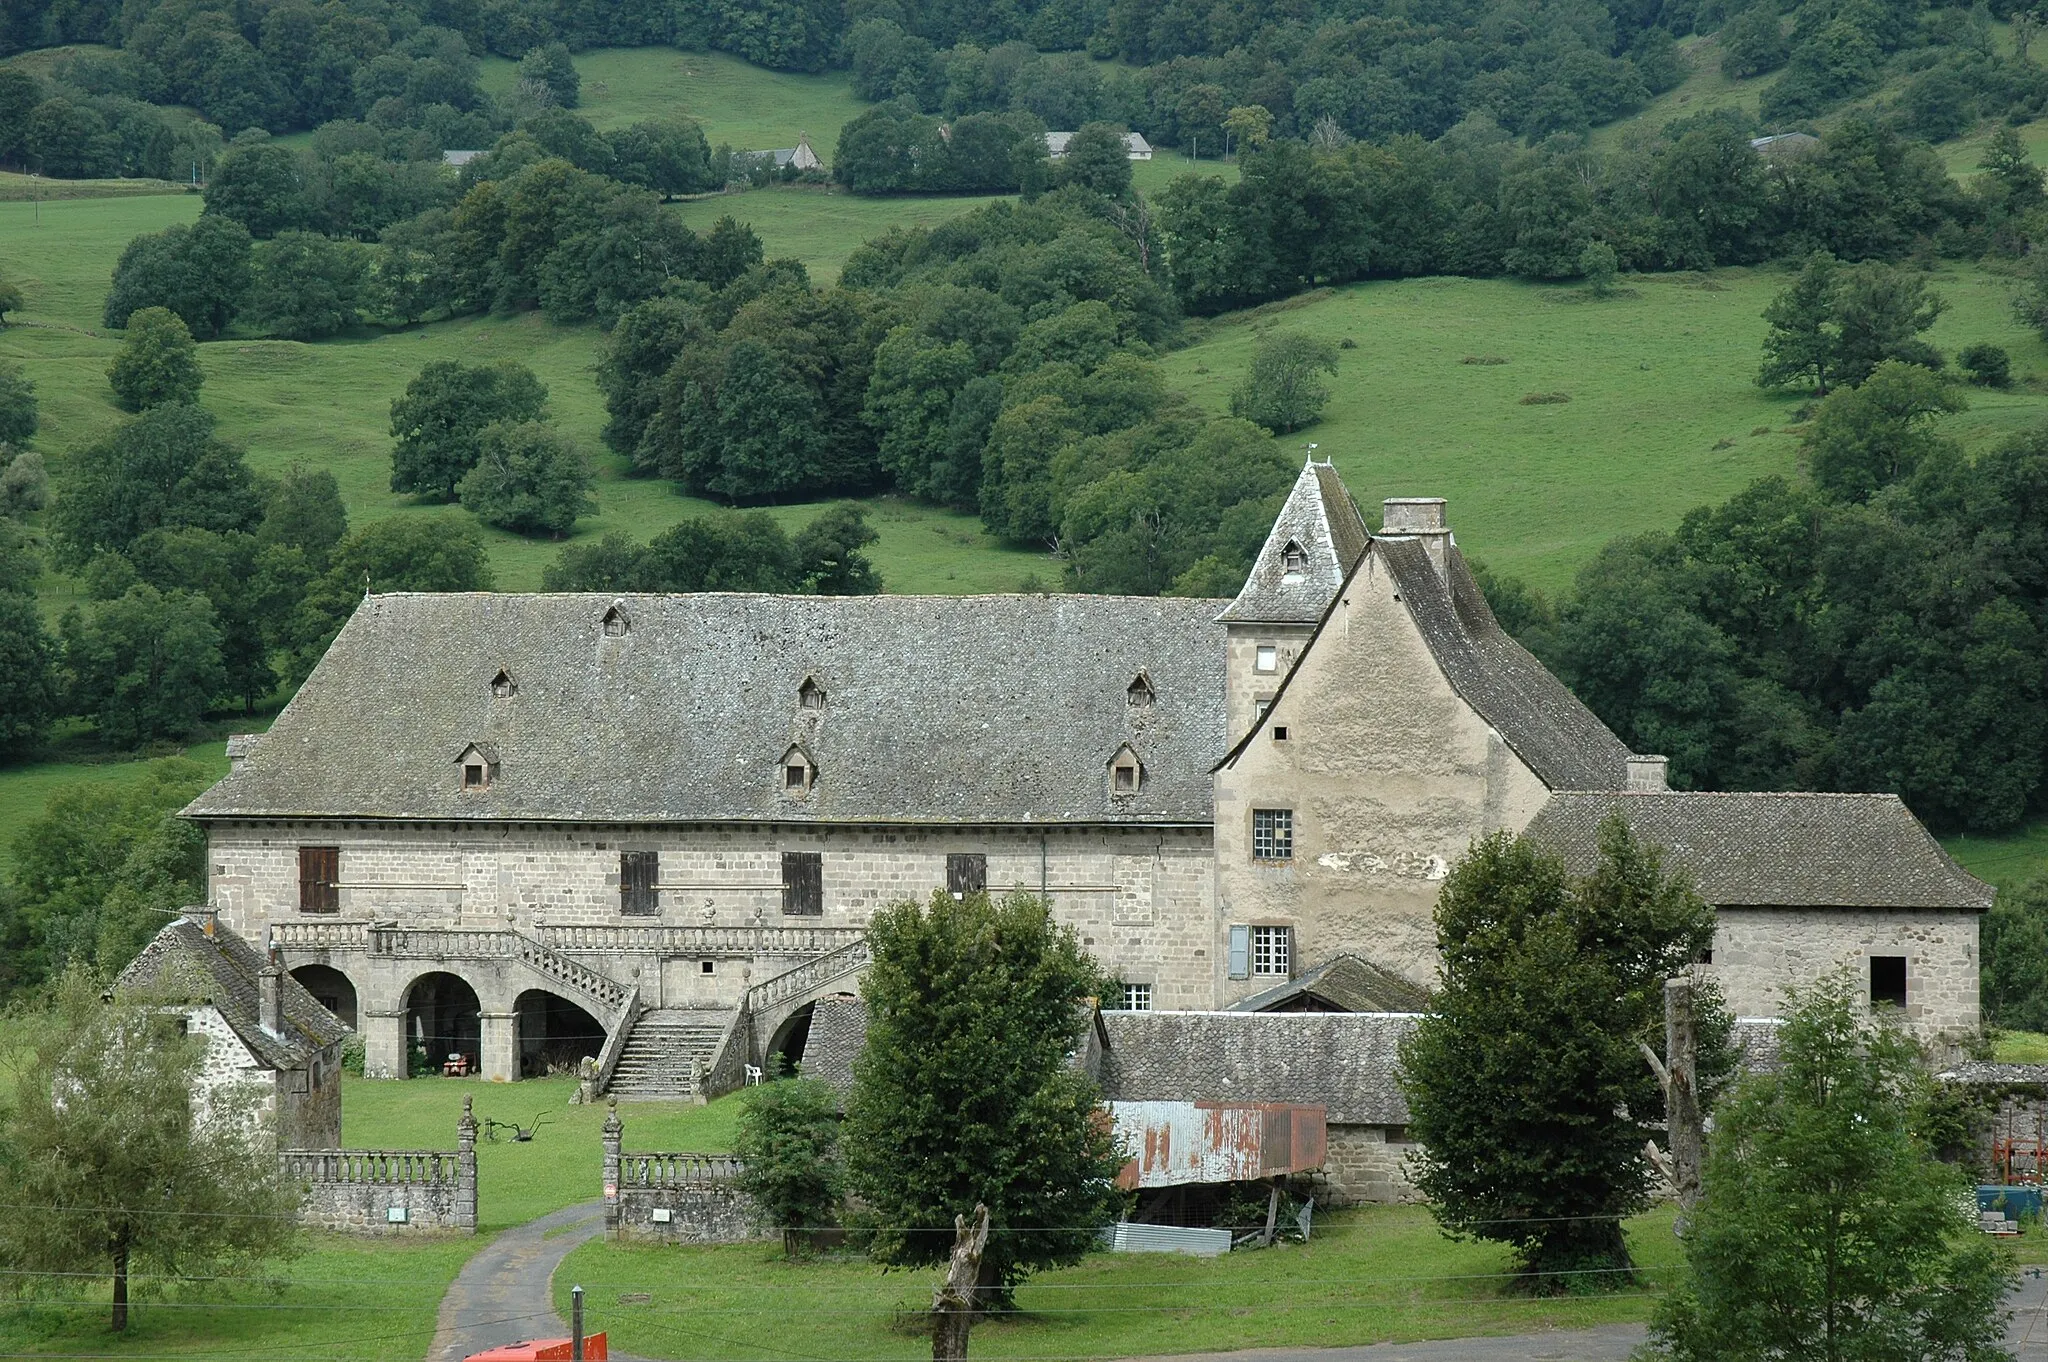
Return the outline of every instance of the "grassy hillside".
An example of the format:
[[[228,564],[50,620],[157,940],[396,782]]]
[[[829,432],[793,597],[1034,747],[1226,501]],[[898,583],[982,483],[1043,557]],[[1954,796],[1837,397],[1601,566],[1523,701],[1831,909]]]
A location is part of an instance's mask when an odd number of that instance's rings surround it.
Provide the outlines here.
[[[1292,329],[1356,344],[1341,353],[1332,401],[1322,421],[1285,442],[1316,441],[1367,506],[1391,495],[1441,495],[1450,499],[1450,519],[1466,552],[1552,592],[1567,587],[1578,565],[1614,536],[1673,525],[1688,509],[1724,498],[1756,477],[1795,470],[1797,437],[1788,431],[1806,398],[1765,393],[1753,383],[1765,326],[1759,314],[1789,276],[1777,270],[1723,270],[1712,275],[1632,276],[1619,296],[1595,302],[1580,290],[1496,280],[1422,279],[1353,286],[1213,323],[1202,340],[1164,360],[1171,380],[1213,409],[1224,410],[1262,332]],[[2018,378],[2048,371],[2048,347],[2011,319],[2008,281],[1970,266],[1940,269],[1930,282],[1953,305],[1929,336],[1948,352],[1980,339],[2007,346]],[[1970,392],[1971,410],[1948,426],[1975,449],[2048,418],[2048,397],[2022,383],[2005,392]],[[1524,402],[1561,394],[1569,401]]]

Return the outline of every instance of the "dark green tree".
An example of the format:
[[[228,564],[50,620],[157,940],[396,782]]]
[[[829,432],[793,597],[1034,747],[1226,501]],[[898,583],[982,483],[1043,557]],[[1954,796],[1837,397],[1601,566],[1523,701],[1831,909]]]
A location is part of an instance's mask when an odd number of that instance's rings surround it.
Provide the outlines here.
[[[0,469],[0,518],[25,515],[42,509],[48,504],[48,480],[45,462],[41,454],[33,450],[22,450],[14,454],[4,469]]]
[[[642,590],[668,592],[723,591],[787,592],[796,589],[796,560],[790,541],[778,523],[764,512],[687,518],[652,539],[646,551],[645,568],[647,584]]]
[[[56,674],[57,650],[43,623],[36,599],[26,592],[0,588],[0,760],[25,755],[40,746],[57,712],[59,695]]]
[[[642,452],[642,441],[648,425],[660,409],[662,380],[687,346],[708,340],[710,326],[696,306],[677,298],[656,298],[629,309],[621,317],[601,351],[597,369],[597,386],[604,396],[609,417],[603,431],[604,442],[615,451],[633,457],[637,471],[651,471],[652,451]]]
[[[700,126],[688,118],[675,117],[656,120],[644,120],[604,134],[613,154],[612,175],[620,181],[654,191],[665,198],[717,189],[710,163],[710,150]]]
[[[451,359],[429,362],[391,407],[391,432],[394,437],[392,489],[445,500],[453,499],[459,482],[479,458],[478,434],[489,424],[539,421],[546,404],[547,390],[526,366],[510,360],[484,365],[467,365]]]
[[[1775,297],[1762,316],[1771,326],[1764,343],[1764,361],[1756,380],[1760,386],[1775,387],[1810,381],[1822,396],[1839,380],[1840,352],[1840,323],[1836,313],[1840,265],[1825,253],[1816,253],[1807,259],[1794,283]]]
[[[821,513],[798,532],[792,544],[798,589],[808,593],[835,596],[880,594],[882,587],[881,577],[863,550],[880,536],[868,523],[863,508],[853,505],[840,505]]]
[[[180,1018],[141,999],[104,1002],[102,980],[79,970],[62,978],[45,1009],[23,1017],[28,1059],[0,1117],[0,1154],[16,1204],[0,1224],[0,1261],[33,1270],[112,1275],[111,1328],[118,1334],[128,1327],[131,1278],[151,1293],[168,1280],[249,1275],[297,1250],[296,1206],[300,1190],[286,1179],[248,1094],[223,1086],[200,1109],[192,1098],[208,1053],[204,1039],[186,1034]]]
[[[196,728],[214,698],[223,693],[226,677],[221,655],[222,636],[215,612],[205,595],[179,590],[167,593],[140,583],[115,600],[98,603],[87,613],[73,606],[60,621],[70,707],[93,721],[103,741],[116,749],[130,749],[152,741],[183,739]]]
[[[1509,1244],[1537,1293],[1623,1285],[1632,1264],[1620,1222],[1650,1202],[1651,1172],[1642,1154],[1646,1123],[1662,1110],[1661,1094],[1637,1047],[1661,1031],[1664,979],[1686,972],[1712,941],[1715,918],[1686,875],[1666,870],[1661,849],[1638,843],[1618,816],[1600,828],[1600,863],[1589,878],[1575,882],[1557,860],[1523,839],[1500,833],[1478,843],[1455,864],[1440,893],[1436,913],[1441,978],[1429,1011],[1403,1048],[1402,1081],[1419,1145],[1415,1180],[1447,1234]],[[1702,1026],[1701,1087],[1709,1089],[1729,1071],[1724,1017]]]
[[[249,231],[236,221],[215,215],[203,215],[195,225],[174,224],[158,233],[133,238],[118,261],[103,312],[103,325],[118,330],[136,310],[157,306],[168,308],[182,318],[196,338],[216,339],[238,314],[249,287],[251,243]]]
[[[1338,353],[1335,343],[1326,338],[1291,331],[1271,334],[1261,340],[1244,382],[1231,396],[1231,413],[1277,433],[1292,432],[1316,421],[1331,393],[1319,375],[1336,373]]]
[[[166,592],[184,590],[202,594],[213,608],[218,630],[222,675],[220,697],[241,699],[247,713],[276,687],[277,679],[268,659],[274,622],[264,617],[293,603],[278,599],[259,563],[259,548],[255,536],[242,532],[221,533],[197,528],[151,530],[131,545],[125,556],[140,581]]]
[[[311,203],[307,194],[305,165],[298,152],[255,133],[238,138],[216,161],[204,193],[206,213],[239,222],[253,239],[266,239],[284,230],[303,229],[312,225]]]
[[[1958,363],[1968,376],[1970,382],[1979,386],[1994,388],[2005,388],[2011,385],[2010,354],[2002,347],[1987,343],[1977,343],[1964,348],[1958,355]]]
[[[812,1229],[830,1226],[838,1221],[841,1199],[838,1096],[830,1086],[815,1080],[792,1077],[747,1089],[738,1119],[733,1148],[744,1167],[735,1187],[753,1199],[782,1236],[785,1258],[798,1258]]]
[[[4,329],[6,322],[6,314],[11,311],[20,312],[26,304],[20,286],[0,276],[0,329]]]
[[[1868,1019],[1851,981],[1839,974],[1803,992],[1781,1032],[1777,1064],[1747,1076],[1717,1111],[1699,1200],[1682,1241],[1687,1265],[1679,1283],[1657,1307],[1651,1331],[1656,1354],[1692,1362],[1742,1357],[1800,1358],[1828,1362],[1880,1357],[1942,1357],[1984,1362],[2006,1357],[2004,1304],[2015,1275],[2010,1252],[1974,1233],[1968,1169],[1939,1161],[1927,1138],[1931,1085],[1920,1065],[1918,1048],[1890,1018]]]
[[[252,254],[253,281],[245,306],[245,319],[272,336],[307,342],[333,335],[357,324],[369,297],[372,253],[359,242],[331,240],[315,232],[281,231],[273,239],[257,243]]]
[[[1967,409],[1955,386],[1921,366],[1890,360],[1879,364],[1858,387],[1838,389],[1824,399],[1801,444],[1814,483],[1829,496],[1844,501],[1864,501],[1881,489],[1910,475],[1925,461],[1948,454],[1961,457],[1955,442],[1935,433],[1933,426],[1940,417]]]
[[[579,516],[596,513],[596,504],[590,493],[593,480],[588,460],[572,441],[544,421],[496,422],[476,433],[477,461],[457,486],[463,506],[486,523],[521,534],[566,535]]]
[[[262,516],[262,497],[239,449],[216,438],[212,414],[197,405],[177,404],[149,409],[69,461],[52,514],[58,534],[59,558],[80,567],[101,550],[124,552],[140,535],[152,529],[193,527],[223,532],[252,529]]]
[[[1982,995],[1987,1020],[2000,1027],[2032,1031],[2048,1031],[2048,876],[2037,876],[2018,889],[2000,889],[1993,909],[1982,918]]]
[[[121,350],[106,373],[120,405],[133,412],[166,405],[196,403],[204,378],[196,358],[196,346],[184,321],[165,307],[150,307],[130,314]]]
[[[1748,78],[1767,73],[1785,64],[1790,54],[1790,43],[1784,32],[1776,0],[1761,0],[1730,19],[1720,30],[1719,37],[1722,54],[1720,66],[1723,74],[1734,79]]]
[[[0,361],[0,444],[20,445],[30,439],[38,428],[39,420],[35,386],[18,365]]]
[[[1106,198],[1122,199],[1132,191],[1132,170],[1123,127],[1105,122],[1091,122],[1084,125],[1073,134],[1059,163],[1060,180]]]
[[[1032,1271],[1079,1262],[1124,1203],[1112,1180],[1123,1159],[1098,1111],[1095,1085],[1068,1062],[1088,1022],[1083,1000],[1100,996],[1105,980],[1072,931],[1055,923],[1046,901],[1018,893],[994,902],[978,892],[959,899],[938,890],[927,903],[901,902],[877,912],[868,929],[874,960],[861,986],[870,1021],[866,1048],[857,1060],[844,1137],[849,1188],[868,1207],[876,1224],[870,1253],[884,1265],[926,1266],[949,1259],[953,1218],[986,1204],[991,1228],[976,1290],[980,1307],[1006,1308],[1013,1287]]]
[[[2016,215],[2023,214],[2048,204],[2048,191],[2041,168],[2034,163],[2024,142],[2013,127],[2003,126],[1995,130],[1977,167],[1986,173],[1982,182],[1988,186],[1991,195],[2006,213]]]
[[[563,43],[555,42],[532,49],[523,56],[518,67],[520,81],[545,91],[555,106],[564,109],[574,109],[580,104],[580,76],[575,67],[569,50]]]
[[[763,245],[751,227],[726,214],[720,217],[701,238],[698,255],[698,276],[715,289],[723,289],[764,260]]]
[[[549,592],[640,592],[648,590],[647,549],[636,543],[626,534],[615,531],[592,543],[566,545],[554,563],[543,569],[542,590]]]
[[[384,518],[352,531],[335,546],[326,572],[311,582],[287,626],[280,631],[280,643],[286,652],[287,679],[294,685],[301,683],[367,593],[407,591],[428,592],[489,591],[496,585],[481,536],[473,525],[445,517],[410,515]]]
[[[302,553],[314,571],[324,571],[334,548],[349,531],[346,512],[334,474],[328,469],[308,470],[294,463],[270,489],[256,535],[259,546],[294,548]]]
[[[1938,352],[1919,338],[1947,308],[1946,300],[1928,291],[1922,274],[1879,262],[1867,262],[1844,272],[1843,283],[1834,303],[1833,316],[1839,328],[1836,379],[1845,384],[1862,383],[1881,364],[1891,359],[1938,370],[1944,361]]]

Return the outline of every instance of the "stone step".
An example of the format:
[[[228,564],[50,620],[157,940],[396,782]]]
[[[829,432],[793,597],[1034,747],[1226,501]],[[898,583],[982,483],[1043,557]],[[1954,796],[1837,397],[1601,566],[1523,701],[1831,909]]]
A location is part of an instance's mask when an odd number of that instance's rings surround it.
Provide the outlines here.
[[[654,1009],[642,1014],[628,1036],[613,1073],[610,1090],[618,1096],[659,1099],[680,1099],[692,1096],[697,1067],[710,1064],[731,1022],[732,1013],[694,1009]]]

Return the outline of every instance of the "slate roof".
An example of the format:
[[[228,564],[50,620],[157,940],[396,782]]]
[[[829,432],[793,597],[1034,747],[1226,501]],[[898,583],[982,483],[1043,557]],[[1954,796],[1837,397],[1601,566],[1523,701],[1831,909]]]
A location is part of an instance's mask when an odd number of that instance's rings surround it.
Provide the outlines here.
[[[1343,954],[1307,970],[1284,983],[1235,1002],[1225,1010],[1235,1012],[1267,1012],[1279,1010],[1311,1010],[1364,1013],[1417,1012],[1428,1005],[1428,991],[1401,976],[1351,954]]]
[[[260,745],[185,811],[193,817],[342,817],[450,820],[1201,824],[1211,819],[1211,765],[1225,744],[1225,642],[1216,601],[1070,595],[812,597],[747,594],[644,595],[460,593],[375,595],[366,599]],[[455,758],[473,742],[495,750],[500,765],[485,790],[461,790]],[[784,791],[779,760],[797,742],[817,759],[816,786],[795,796]],[[1137,794],[1112,797],[1107,763],[1127,741],[1144,764]],[[802,709],[797,692],[808,677],[827,692],[821,709]],[[601,620],[615,603],[629,622],[624,635],[607,636]],[[1133,706],[1126,690],[1142,671],[1154,702]],[[504,668],[514,693],[495,697],[491,683]]]
[[[281,980],[285,1035],[277,1038],[262,1028],[258,977],[267,962],[262,952],[223,926],[208,935],[201,921],[187,915],[166,925],[122,972],[114,985],[118,993],[155,1003],[208,1003],[215,1007],[255,1057],[268,1067],[281,1070],[305,1067],[320,1050],[343,1039],[349,1029],[287,973]]]
[[[1896,796],[1873,794],[1650,792],[1555,794],[1525,830],[1528,836],[1557,850],[1575,873],[1587,873],[1597,862],[1597,828],[1610,812],[1619,811],[1639,837],[1665,847],[1673,860],[1696,875],[1703,898],[1719,906],[1989,909],[1995,890],[1961,870]]]
[[[853,1087],[853,1062],[865,1044],[867,1024],[865,1003],[856,995],[834,995],[816,1000],[800,1066],[802,1078],[821,1080],[835,1091],[843,1107]]]
[[[2011,1086],[2048,1087],[2048,1065],[1989,1061],[1967,1061],[1936,1076],[1942,1082],[2001,1087]]]
[[[1409,1114],[1398,1084],[1399,1044],[1418,1019],[1410,1013],[1256,1013],[1234,1012],[1105,1012],[1102,1018],[1110,1040],[1100,1079],[1105,1100],[1152,1100],[1321,1103],[1332,1124],[1406,1124]]]
[[[1371,542],[1358,507],[1331,464],[1310,463],[1304,467],[1288,496],[1240,594],[1219,617],[1227,622],[1314,624],[1322,619],[1336,594]],[[1287,544],[1297,543],[1307,555],[1307,568],[1297,581],[1286,580],[1284,557]]]

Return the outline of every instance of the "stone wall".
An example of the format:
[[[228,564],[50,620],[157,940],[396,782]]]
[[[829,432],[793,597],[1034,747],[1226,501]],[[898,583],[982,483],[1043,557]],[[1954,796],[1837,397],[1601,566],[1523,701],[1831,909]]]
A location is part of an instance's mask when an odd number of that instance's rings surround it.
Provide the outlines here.
[[[1846,964],[1862,989],[1868,987],[1871,956],[1904,956],[1907,963],[1907,1026],[1922,1040],[1951,1047],[1977,1033],[1979,1022],[1979,915],[1967,910],[1883,910],[1822,907],[1810,909],[1764,908],[1720,908],[1710,973],[1721,983],[1729,1007],[1739,1016],[1773,1016],[1784,1012],[1787,985],[1804,985]]]
[[[1405,1169],[1405,1158],[1420,1147],[1406,1139],[1405,1127],[1397,1126],[1331,1123],[1327,1128],[1325,1166],[1312,1182],[1319,1206],[1402,1203],[1421,1199]]]
[[[613,1101],[603,1129],[603,1191],[606,1232],[614,1237],[673,1243],[741,1243],[770,1237],[774,1231],[761,1207],[733,1185],[743,1165],[728,1155],[666,1152],[632,1153],[622,1152],[623,1128]]]
[[[467,1096],[455,1151],[343,1150],[286,1150],[279,1155],[286,1175],[302,1184],[301,1224],[346,1233],[392,1236],[446,1233],[473,1234],[477,1227],[476,1125]],[[394,1208],[406,1212],[401,1220],[391,1218]]]

